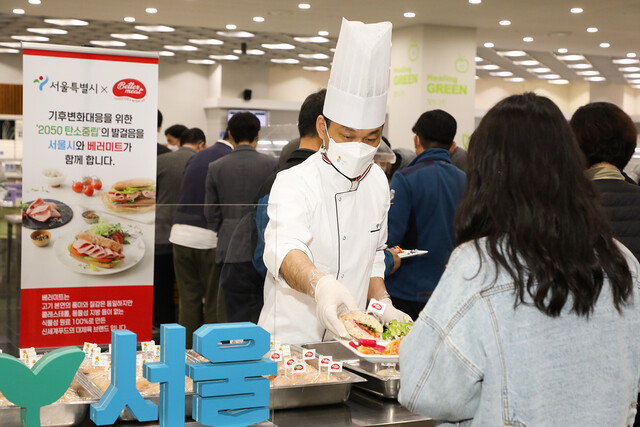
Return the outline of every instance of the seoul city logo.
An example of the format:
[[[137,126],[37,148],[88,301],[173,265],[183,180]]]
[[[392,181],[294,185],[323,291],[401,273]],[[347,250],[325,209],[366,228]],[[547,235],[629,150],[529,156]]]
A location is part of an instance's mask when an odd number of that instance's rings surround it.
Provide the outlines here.
[[[43,89],[43,88],[49,80],[49,79],[48,75],[44,75],[44,77],[41,75],[32,82],[34,83],[38,83],[39,85],[39,90],[42,91]]]

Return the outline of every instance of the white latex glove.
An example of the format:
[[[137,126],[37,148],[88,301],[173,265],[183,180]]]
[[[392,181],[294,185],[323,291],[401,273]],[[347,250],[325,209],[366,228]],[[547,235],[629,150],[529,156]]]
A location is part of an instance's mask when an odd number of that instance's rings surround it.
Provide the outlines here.
[[[387,324],[393,320],[396,320],[401,322],[406,321],[412,321],[411,317],[407,314],[399,310],[394,307],[390,298],[388,297],[378,300],[386,305],[381,321],[382,320],[383,324]]]
[[[342,322],[338,316],[338,310],[343,304],[346,308],[345,312],[349,312],[358,310],[358,306],[354,298],[348,289],[338,281],[329,275],[326,275],[318,280],[315,290],[316,311],[318,319],[322,325],[337,337],[349,339],[350,337]]]

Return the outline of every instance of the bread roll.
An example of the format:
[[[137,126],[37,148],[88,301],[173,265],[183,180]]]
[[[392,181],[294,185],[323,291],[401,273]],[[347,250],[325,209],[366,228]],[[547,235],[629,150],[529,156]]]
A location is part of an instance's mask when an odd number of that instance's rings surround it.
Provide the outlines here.
[[[121,252],[123,248],[121,243],[116,241],[99,235],[82,232],[75,236],[79,239],[83,239],[87,241],[96,245],[101,246],[105,248],[110,249],[116,252]]]
[[[155,181],[151,179],[147,178],[135,178],[133,179],[125,180],[114,183],[111,188],[115,190],[123,190],[130,187],[134,188],[141,187],[149,187],[155,185]]]

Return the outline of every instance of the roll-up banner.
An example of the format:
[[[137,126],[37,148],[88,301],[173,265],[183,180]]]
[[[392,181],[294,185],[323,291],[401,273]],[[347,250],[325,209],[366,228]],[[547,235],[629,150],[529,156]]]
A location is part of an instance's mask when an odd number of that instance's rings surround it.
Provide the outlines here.
[[[24,123],[23,172],[21,308],[20,347],[49,347],[80,344],[84,342],[109,343],[111,329],[127,329],[136,333],[141,341],[151,339],[157,124],[158,59],[155,53],[23,43],[23,119]]]

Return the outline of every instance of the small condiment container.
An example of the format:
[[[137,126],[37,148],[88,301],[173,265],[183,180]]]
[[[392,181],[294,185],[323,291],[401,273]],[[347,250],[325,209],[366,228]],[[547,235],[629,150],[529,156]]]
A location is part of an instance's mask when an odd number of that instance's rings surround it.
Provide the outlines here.
[[[89,224],[93,224],[98,222],[99,221],[99,217],[95,212],[91,210],[87,210],[82,213],[82,216],[85,222]]]
[[[43,247],[48,245],[51,239],[51,234],[49,231],[45,230],[39,230],[32,232],[30,236],[33,243],[35,245],[39,247]]]

